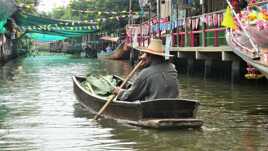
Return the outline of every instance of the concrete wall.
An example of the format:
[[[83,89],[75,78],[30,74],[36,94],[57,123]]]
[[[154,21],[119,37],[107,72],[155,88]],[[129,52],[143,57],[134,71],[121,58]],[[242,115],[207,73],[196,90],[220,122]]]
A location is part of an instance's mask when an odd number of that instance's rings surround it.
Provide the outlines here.
[[[171,15],[171,0],[160,0],[160,11],[161,15],[160,13],[161,18],[163,18],[167,17]]]
[[[221,0],[203,0],[205,8],[205,12],[207,13],[210,12],[217,11],[225,9],[227,5],[225,1]],[[171,15],[172,1],[173,0],[157,0],[155,1],[160,2],[160,14],[161,18],[163,18],[167,17]],[[186,2],[183,0],[178,0],[177,3],[179,10],[179,11],[185,8],[191,8],[191,5],[183,4]],[[196,10],[201,12],[201,8],[195,8]],[[201,1],[197,1],[198,3]]]
[[[235,55],[230,47],[226,46],[221,46],[223,47],[172,47],[172,53],[177,57],[176,59],[178,63],[178,65],[177,63],[178,68],[186,68],[182,70],[184,71],[188,74],[190,74],[194,72],[201,73],[205,77],[203,78],[209,77],[213,77],[211,76],[227,79],[233,82],[238,81],[243,78],[243,77],[245,70],[245,62],[240,58],[236,55]]]

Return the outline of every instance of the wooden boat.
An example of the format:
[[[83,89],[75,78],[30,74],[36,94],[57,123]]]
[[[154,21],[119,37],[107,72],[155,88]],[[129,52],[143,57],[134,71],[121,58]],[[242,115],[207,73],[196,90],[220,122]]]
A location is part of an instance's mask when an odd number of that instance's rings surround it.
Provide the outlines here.
[[[114,119],[132,125],[149,128],[155,128],[159,129],[170,128],[200,128],[203,124],[202,120],[196,118],[196,114],[198,109],[199,103],[198,101],[178,99],[157,99],[159,100],[145,101],[137,101],[133,102],[121,101],[116,100],[109,104],[108,108],[103,112],[102,117]],[[74,92],[82,106],[86,108],[90,113],[96,114],[100,109],[106,102],[108,99],[91,93],[87,91],[81,86],[81,82],[87,80],[83,77],[79,77],[75,76],[73,78]],[[117,79],[115,80],[121,81],[122,79],[116,76],[113,77]]]
[[[109,52],[105,52],[101,51],[102,52],[98,52],[97,57],[101,59],[108,59],[114,52],[113,51]]]
[[[250,35],[254,42],[255,41],[257,43],[258,47],[264,48],[268,48],[268,30],[266,29],[260,30],[255,26],[257,25],[248,25],[250,26],[246,26],[246,30],[248,31]]]
[[[228,44],[233,50],[233,52],[243,59],[243,60],[251,65],[257,69],[268,79],[268,52],[265,52],[261,51],[259,57],[261,58],[256,59],[256,53],[253,48],[248,39],[246,35],[241,32],[237,31],[236,32],[230,31],[226,31],[226,39]],[[261,43],[262,47],[264,44],[261,42],[256,41],[256,44]],[[258,32],[257,29],[256,32]],[[268,45],[268,40],[267,43]]]
[[[125,43],[125,41],[124,41],[122,42],[121,42],[113,52],[113,54],[108,57],[108,59],[117,60],[122,60],[129,59],[129,53],[130,53],[128,48],[127,47]]]

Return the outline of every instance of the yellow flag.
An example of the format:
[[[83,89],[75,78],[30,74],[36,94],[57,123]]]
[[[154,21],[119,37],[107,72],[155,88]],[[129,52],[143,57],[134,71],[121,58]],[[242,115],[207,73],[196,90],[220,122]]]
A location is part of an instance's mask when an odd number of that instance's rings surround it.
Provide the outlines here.
[[[230,7],[228,6],[226,9],[223,20],[222,25],[223,26],[227,28],[236,29],[237,29],[237,27],[233,18]]]

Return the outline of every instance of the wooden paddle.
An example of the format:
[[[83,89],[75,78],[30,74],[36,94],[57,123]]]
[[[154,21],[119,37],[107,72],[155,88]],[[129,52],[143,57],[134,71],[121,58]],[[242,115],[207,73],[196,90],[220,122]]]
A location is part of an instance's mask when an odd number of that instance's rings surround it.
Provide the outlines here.
[[[112,101],[119,96],[119,92],[117,95],[112,95],[111,99],[110,97],[109,99],[103,106],[96,115],[95,114],[94,120],[97,120],[98,118],[105,110]],[[142,63],[142,62],[141,60],[129,74],[120,86],[120,89],[122,89],[128,81],[134,74],[141,65]]]

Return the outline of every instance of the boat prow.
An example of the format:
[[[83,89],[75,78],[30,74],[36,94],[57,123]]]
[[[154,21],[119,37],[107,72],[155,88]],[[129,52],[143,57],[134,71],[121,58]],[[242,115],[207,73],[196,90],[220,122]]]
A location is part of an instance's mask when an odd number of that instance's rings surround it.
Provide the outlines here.
[[[103,112],[102,116],[106,118],[114,119],[120,121],[133,125],[148,128],[164,129],[167,128],[201,128],[203,121],[196,118],[196,114],[198,110],[199,102],[194,100],[178,99],[156,99],[158,100],[144,101],[136,101],[132,102],[124,101],[119,101],[117,100],[110,103],[107,109]],[[105,103],[107,99],[91,93],[87,91],[81,86],[81,82],[86,81],[85,77],[79,77],[73,76],[74,91],[81,105],[87,109],[90,113],[96,114]],[[114,76],[117,80],[121,80],[120,77]]]
[[[228,44],[232,49],[234,53],[243,59],[243,60],[257,69],[268,79],[268,51],[267,54],[263,52],[260,52],[259,56],[256,57],[256,52],[251,45],[247,37],[242,33],[235,33],[231,31],[226,31],[226,39]],[[262,45],[264,45],[263,42]],[[268,45],[268,40],[267,43]]]

